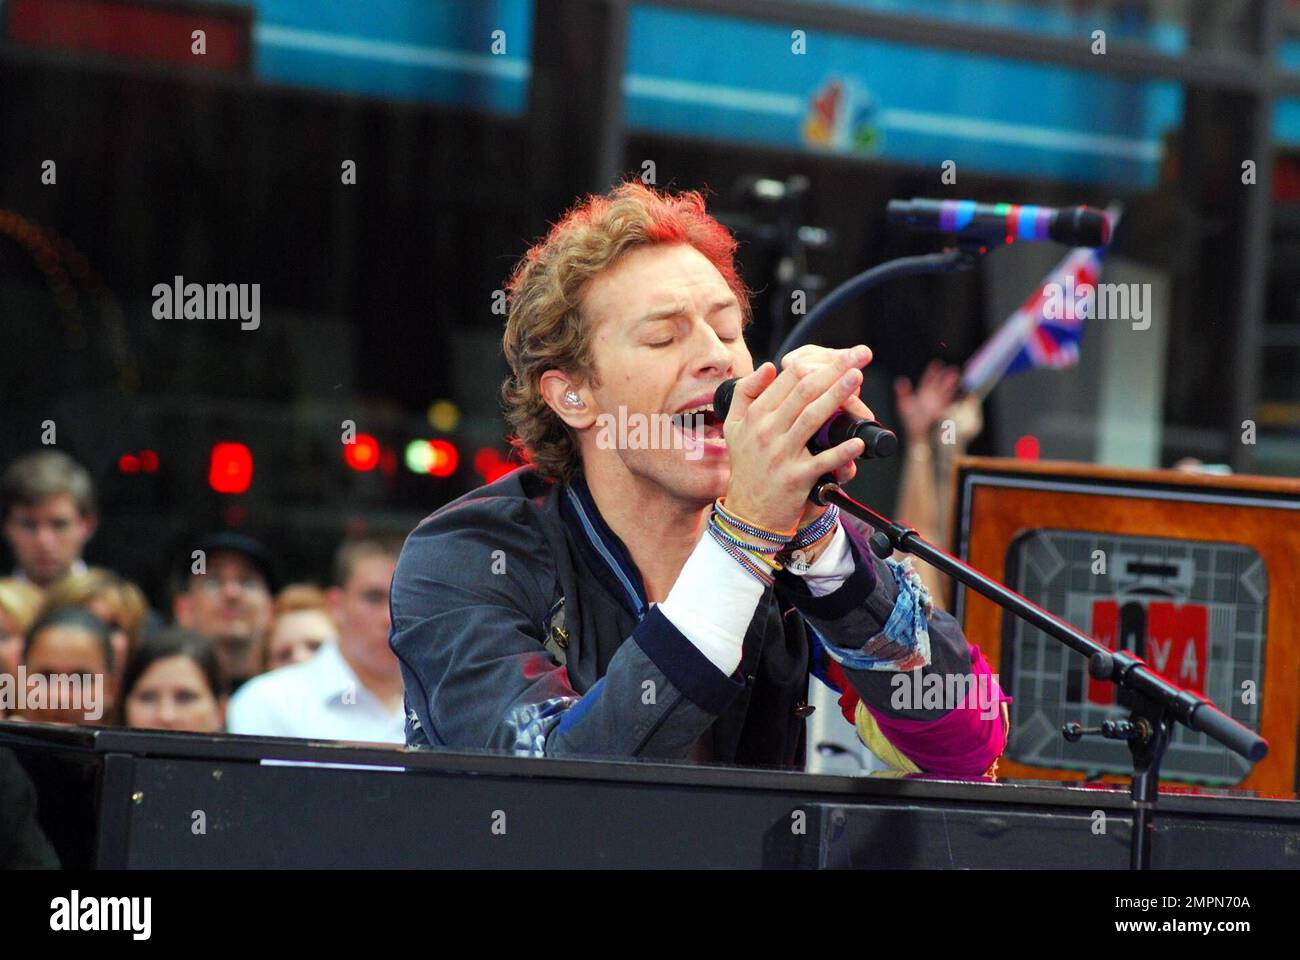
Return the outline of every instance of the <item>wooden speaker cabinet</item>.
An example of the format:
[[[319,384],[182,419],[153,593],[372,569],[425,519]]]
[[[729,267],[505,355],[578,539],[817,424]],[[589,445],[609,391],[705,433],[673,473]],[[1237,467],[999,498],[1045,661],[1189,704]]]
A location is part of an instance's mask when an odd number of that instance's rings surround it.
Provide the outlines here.
[[[969,457],[958,460],[952,497],[953,542],[957,556],[1112,648],[1130,649],[1175,683],[1204,692],[1222,710],[1268,739],[1271,753],[1254,767],[1214,741],[1178,725],[1164,759],[1161,781],[1282,794],[1297,791],[1297,731],[1300,715],[1300,480],[1252,476],[1204,476],[1164,470],[1138,471],[1062,462],[1033,462]],[[1060,735],[1061,724],[1075,719],[1088,727],[1129,712],[1111,684],[1091,680],[1085,659],[972,591],[956,587],[954,611],[969,639],[982,647],[1012,702],[1012,736],[998,770],[1006,777],[1119,780],[1132,769],[1126,745],[1092,736],[1071,745]]]

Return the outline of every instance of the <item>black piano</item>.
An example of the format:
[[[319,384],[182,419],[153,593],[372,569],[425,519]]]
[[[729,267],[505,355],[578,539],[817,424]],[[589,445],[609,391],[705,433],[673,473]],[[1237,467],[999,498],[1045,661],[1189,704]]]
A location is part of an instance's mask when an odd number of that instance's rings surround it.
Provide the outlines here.
[[[555,868],[1128,868],[1130,798],[1124,786],[872,776],[828,776],[778,771],[623,761],[537,759],[452,751],[413,751],[372,745],[0,722],[0,850],[26,850],[66,868]],[[1225,791],[1164,792],[1158,802],[1153,868],[1300,868],[1300,802]]]

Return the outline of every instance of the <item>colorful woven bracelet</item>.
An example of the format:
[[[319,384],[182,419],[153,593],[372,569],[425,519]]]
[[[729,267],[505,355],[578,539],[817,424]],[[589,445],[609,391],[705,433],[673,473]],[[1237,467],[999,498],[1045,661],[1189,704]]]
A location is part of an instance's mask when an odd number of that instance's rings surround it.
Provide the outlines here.
[[[797,531],[797,528],[786,532],[772,530],[752,524],[729,512],[722,504],[722,497],[715,501],[714,507],[715,511],[734,528],[748,535],[784,546]]]
[[[762,545],[757,545],[740,538],[744,531],[738,530],[715,512],[711,515],[710,524],[717,526],[736,546],[747,551],[765,554],[775,554],[784,549],[782,545],[773,543]]]
[[[838,521],[839,515],[839,508],[833,503],[819,518],[797,532],[788,544],[788,549],[801,549],[809,547],[820,540],[833,530]]]
[[[708,532],[730,556],[738,562],[746,572],[765,586],[771,586],[774,582],[774,577],[762,569],[751,556],[741,549],[734,546],[720,536],[720,532],[715,525],[710,524]]]
[[[775,556],[782,548],[776,545],[762,547],[756,546],[736,536],[736,531],[732,529],[715,513],[710,518],[709,529],[714,532],[715,539],[729,544],[763,565],[773,571],[779,571],[784,568]]]

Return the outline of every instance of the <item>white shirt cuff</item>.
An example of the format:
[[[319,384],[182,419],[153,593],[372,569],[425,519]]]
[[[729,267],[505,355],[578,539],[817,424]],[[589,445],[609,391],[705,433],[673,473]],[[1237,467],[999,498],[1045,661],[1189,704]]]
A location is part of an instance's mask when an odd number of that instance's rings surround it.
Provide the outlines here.
[[[838,589],[854,571],[854,560],[843,525],[837,522],[834,532],[831,536],[830,541],[809,566],[801,572],[792,569],[791,571],[802,577],[810,592],[817,597],[828,595]]]
[[[743,650],[743,640],[766,588],[725,551],[706,531],[684,565],[668,596],[659,606],[660,612],[712,663],[728,677],[739,667]]]

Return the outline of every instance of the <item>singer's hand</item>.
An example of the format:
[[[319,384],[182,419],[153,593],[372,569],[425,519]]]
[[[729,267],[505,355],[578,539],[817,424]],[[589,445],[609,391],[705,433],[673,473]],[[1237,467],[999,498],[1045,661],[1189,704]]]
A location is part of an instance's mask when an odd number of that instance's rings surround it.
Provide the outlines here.
[[[730,510],[751,523],[781,531],[794,529],[806,510],[808,495],[817,479],[827,472],[839,476],[865,448],[857,437],[815,455],[806,448],[807,442],[826,420],[857,396],[862,377],[860,369],[871,361],[871,350],[861,345],[818,363],[793,361],[778,375],[772,363],[764,363],[757,371],[738,380],[724,428],[732,471],[725,499]]]
[[[870,349],[862,345],[853,348],[835,349],[813,344],[806,344],[791,351],[781,358],[782,370],[794,369],[801,375],[824,365],[841,363],[845,355],[851,355],[854,349],[866,350],[868,358],[864,366],[872,362]],[[875,415],[855,392],[844,404],[840,408],[859,419],[875,420]],[[835,471],[833,475],[838,483],[843,484],[853,479],[857,471],[856,460],[849,463]],[[800,527],[814,520],[826,509],[809,503],[799,522]]]

